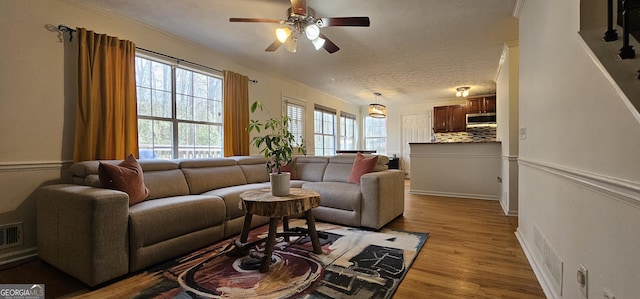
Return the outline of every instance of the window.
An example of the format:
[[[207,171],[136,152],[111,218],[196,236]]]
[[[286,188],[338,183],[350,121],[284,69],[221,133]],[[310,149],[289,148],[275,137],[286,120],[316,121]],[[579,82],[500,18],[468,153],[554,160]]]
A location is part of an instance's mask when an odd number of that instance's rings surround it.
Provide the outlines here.
[[[364,133],[365,146],[367,150],[377,150],[376,154],[386,155],[386,141],[387,137],[386,122],[386,118],[371,118],[373,117],[365,117],[364,129],[365,135]]]
[[[345,112],[340,112],[340,150],[355,150],[355,128],[356,116]]]
[[[285,111],[286,115],[290,118],[288,130],[295,136],[297,144],[302,144],[303,138],[304,138],[305,108],[304,102],[299,101],[295,100],[290,100],[288,99],[284,101]]]
[[[320,156],[324,156],[335,155],[336,133],[335,129],[336,119],[336,111],[333,109],[319,105],[315,105],[314,114],[314,127],[315,155]]]
[[[223,156],[223,136],[222,123],[223,119],[222,100],[222,79],[213,75],[194,71],[138,56],[136,56],[136,79],[138,106],[138,134],[141,159],[163,159],[219,157]]]

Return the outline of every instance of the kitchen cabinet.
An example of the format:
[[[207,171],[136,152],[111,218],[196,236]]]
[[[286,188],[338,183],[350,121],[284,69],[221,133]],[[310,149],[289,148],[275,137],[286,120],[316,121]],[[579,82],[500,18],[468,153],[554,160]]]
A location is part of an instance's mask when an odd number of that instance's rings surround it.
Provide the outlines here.
[[[450,106],[442,106],[434,107],[434,122],[433,127],[435,133],[452,132],[461,132],[466,131],[466,105],[452,105]]]
[[[467,99],[467,113],[471,114],[482,113],[496,113],[496,95],[492,96],[489,96],[470,98]]]

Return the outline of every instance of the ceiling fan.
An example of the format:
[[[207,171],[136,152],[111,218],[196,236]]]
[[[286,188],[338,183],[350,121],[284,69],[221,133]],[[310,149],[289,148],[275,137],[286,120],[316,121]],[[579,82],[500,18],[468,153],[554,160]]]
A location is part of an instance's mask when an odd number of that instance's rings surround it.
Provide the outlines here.
[[[313,9],[307,6],[307,0],[290,0],[292,6],[287,10],[287,19],[251,18],[229,18],[230,22],[274,23],[285,25],[287,27],[280,27],[276,29],[276,40],[264,50],[270,52],[276,51],[283,43],[289,52],[297,52],[297,47],[298,37],[303,33],[312,43],[317,51],[322,47],[329,53],[336,53],[340,48],[323,34],[320,32],[320,28],[332,26],[351,26],[370,27],[370,21],[368,17],[347,17],[317,18]]]

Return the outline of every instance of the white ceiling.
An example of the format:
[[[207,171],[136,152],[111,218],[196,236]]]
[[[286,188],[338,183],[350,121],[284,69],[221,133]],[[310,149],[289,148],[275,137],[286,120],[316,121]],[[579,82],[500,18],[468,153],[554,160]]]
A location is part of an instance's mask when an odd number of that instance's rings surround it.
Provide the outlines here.
[[[457,86],[471,86],[470,95],[495,93],[495,78],[504,43],[518,39],[518,23],[512,14],[517,0],[308,0],[308,5],[316,10],[316,17],[336,17],[369,16],[371,27],[325,27],[322,32],[342,49],[332,55],[323,50],[315,51],[310,42],[301,39],[297,53],[290,53],[283,46],[275,52],[264,52],[265,48],[275,40],[274,31],[278,24],[260,23],[229,23],[229,17],[285,18],[291,3],[287,0],[81,0],[83,4],[129,17],[140,22],[183,37],[221,52],[249,66],[296,80],[329,94],[359,105],[367,104],[375,99],[373,92],[381,92],[381,104],[408,104],[420,101],[453,98]]]

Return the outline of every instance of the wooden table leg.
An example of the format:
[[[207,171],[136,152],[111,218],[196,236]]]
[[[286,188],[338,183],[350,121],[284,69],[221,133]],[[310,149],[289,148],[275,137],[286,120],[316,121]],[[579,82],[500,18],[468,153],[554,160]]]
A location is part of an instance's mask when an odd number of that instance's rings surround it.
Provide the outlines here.
[[[312,210],[308,210],[304,212],[307,223],[309,234],[312,244],[314,252],[314,253],[318,254],[322,254],[323,252],[319,242],[318,235],[318,234],[315,227],[315,220],[312,214]]]
[[[289,220],[287,216],[285,216],[282,218],[283,226],[283,232],[285,232],[285,233],[289,231]],[[284,240],[287,242],[291,241],[289,236],[285,234],[284,236]]]
[[[247,242],[251,224],[252,220],[252,214],[248,213],[245,213],[244,225],[243,226],[241,233],[240,242],[244,244],[245,243]]]
[[[278,221],[279,218],[271,218],[269,225],[269,230],[267,239],[265,247],[265,255],[263,258],[260,270],[261,273],[265,273],[269,271],[269,269],[271,262],[271,258],[273,253],[273,249],[275,244],[276,235],[277,231]]]

